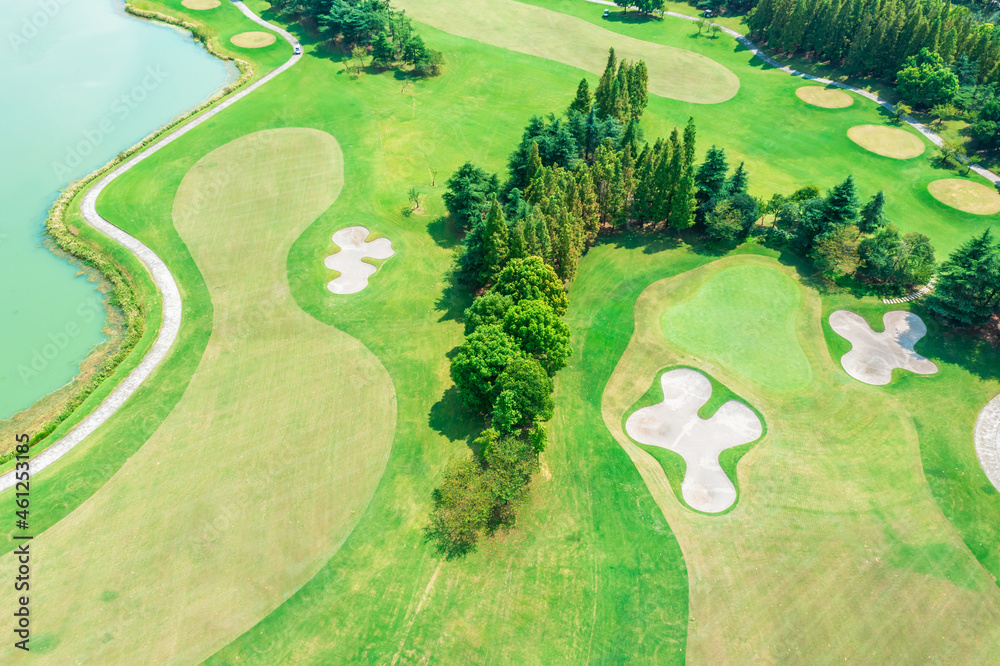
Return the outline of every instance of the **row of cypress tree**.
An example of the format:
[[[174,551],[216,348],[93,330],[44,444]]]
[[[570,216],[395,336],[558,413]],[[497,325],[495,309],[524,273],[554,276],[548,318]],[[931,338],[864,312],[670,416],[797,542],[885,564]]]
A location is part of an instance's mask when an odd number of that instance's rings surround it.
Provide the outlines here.
[[[924,49],[938,53],[949,63],[964,54],[970,61],[978,63],[978,83],[1000,81],[1000,29],[989,23],[979,22],[967,7],[940,0],[760,0],[747,17],[752,39],[789,53],[814,53],[817,58],[842,65],[850,74],[879,76],[891,81],[909,58]]]

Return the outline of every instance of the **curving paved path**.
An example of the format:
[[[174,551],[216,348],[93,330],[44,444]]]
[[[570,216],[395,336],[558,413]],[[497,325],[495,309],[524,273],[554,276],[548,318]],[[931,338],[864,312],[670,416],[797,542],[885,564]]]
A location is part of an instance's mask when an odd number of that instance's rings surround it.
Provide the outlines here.
[[[725,33],[733,37],[742,44],[755,56],[769,65],[794,76],[851,91],[875,102],[891,113],[895,113],[893,105],[876,94],[850,85],[802,72],[784,65],[767,55],[748,38],[744,35],[724,26],[714,23]],[[924,124],[920,123],[910,116],[903,116],[901,119],[913,127],[935,145],[940,147],[944,144],[943,139]],[[1000,183],[1000,176],[987,169],[973,164],[970,169],[996,185]],[[665,11],[664,15],[691,21],[698,21],[701,17],[693,16]],[[618,7],[615,3],[608,0],[585,0],[589,2],[612,7]]]
[[[98,214],[96,210],[96,201],[101,192],[117,178],[150,156],[256,90],[295,64],[303,56],[294,53],[290,59],[249,86],[227,98],[123,163],[99,180],[85,195],[81,204],[82,215],[91,226],[120,244],[137,256],[150,272],[162,296],[163,304],[163,321],[156,340],[141,362],[104,401],[100,406],[55,443],[47,448],[30,461],[30,472],[34,474],[52,464],[81,442],[112,416],[134,393],[164,359],[178,334],[182,315],[182,301],[177,285],[165,263],[151,249]],[[234,0],[233,4],[250,20],[279,34],[295,48],[300,46],[298,40],[288,32],[260,18],[240,1]],[[15,486],[14,471],[0,476],[0,492]]]

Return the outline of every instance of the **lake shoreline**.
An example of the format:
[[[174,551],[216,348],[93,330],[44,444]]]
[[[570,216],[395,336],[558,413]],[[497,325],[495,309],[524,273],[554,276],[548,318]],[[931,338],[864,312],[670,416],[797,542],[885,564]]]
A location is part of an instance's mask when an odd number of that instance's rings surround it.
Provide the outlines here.
[[[52,434],[63,425],[87,416],[79,409],[93,393],[116,377],[121,381],[128,374],[117,371],[132,357],[145,333],[148,303],[143,303],[137,292],[135,276],[120,262],[116,261],[110,248],[118,244],[104,236],[98,242],[81,239],[78,230],[66,222],[66,214],[79,209],[79,199],[104,175],[129,158],[145,149],[193,118],[245,86],[254,76],[253,67],[248,61],[226,55],[213,47],[207,34],[196,25],[166,14],[137,8],[126,2],[123,8],[125,13],[137,18],[169,26],[189,34],[212,57],[235,66],[240,76],[234,81],[227,81],[201,102],[155,130],[134,145],[119,152],[116,157],[89,174],[70,183],[62,190],[50,209],[45,222],[44,242],[48,249],[95,277],[99,286],[107,287],[102,300],[107,322],[125,322],[116,347],[113,336],[96,345],[80,363],[81,371],[66,384],[42,396],[27,408],[0,422],[0,433],[14,432],[19,424],[44,424],[34,432],[29,432],[31,449],[43,448]],[[13,446],[4,447],[10,438],[4,438],[0,448],[0,472],[7,470],[13,458]],[[132,360],[136,365],[141,361],[152,341]]]

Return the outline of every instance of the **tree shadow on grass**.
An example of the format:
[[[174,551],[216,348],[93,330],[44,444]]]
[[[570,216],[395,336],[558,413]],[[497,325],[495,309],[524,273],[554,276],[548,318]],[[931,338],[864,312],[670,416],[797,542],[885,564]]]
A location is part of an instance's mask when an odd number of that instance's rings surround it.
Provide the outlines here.
[[[606,17],[603,20],[609,23],[615,23],[629,25],[652,23],[660,23],[663,19],[654,15],[646,14],[633,10],[627,13],[620,11],[613,11]]]
[[[637,228],[629,231],[623,230],[607,236],[599,240],[599,244],[610,244],[617,248],[632,250],[642,248],[643,254],[654,254],[678,248],[683,243],[682,239],[677,237],[670,232],[655,231],[648,229]]]
[[[432,406],[428,416],[428,425],[435,431],[451,441],[466,441],[472,451],[471,442],[476,434],[486,426],[481,415],[470,413],[462,403],[457,387],[452,385],[444,392],[439,400]],[[455,349],[448,355],[453,357]]]
[[[924,300],[920,300],[909,309],[921,318],[927,326],[929,332],[920,342],[922,355],[932,359],[959,366],[983,380],[1000,380],[1000,347],[979,336],[976,328],[952,328],[941,322],[926,306]]]
[[[441,313],[438,322],[449,321],[463,321],[465,311],[472,303],[475,297],[475,292],[472,286],[462,281],[460,272],[455,265],[450,272],[445,286],[435,304],[435,310]]]

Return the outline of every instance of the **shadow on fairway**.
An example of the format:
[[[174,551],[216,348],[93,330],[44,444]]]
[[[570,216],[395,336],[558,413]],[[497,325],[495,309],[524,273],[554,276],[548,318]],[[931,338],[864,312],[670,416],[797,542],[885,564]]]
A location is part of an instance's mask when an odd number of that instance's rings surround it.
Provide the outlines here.
[[[928,358],[959,366],[983,380],[1000,380],[1000,365],[997,361],[1000,350],[987,340],[977,336],[976,330],[971,328],[953,329],[941,323],[922,301],[909,308],[928,325],[928,334],[921,343],[920,353]]]
[[[474,434],[485,426],[481,417],[468,411],[461,402],[457,387],[452,385],[445,391],[441,397],[431,408],[428,418],[428,424],[436,432],[452,441],[466,441],[472,451],[471,442]],[[451,350],[449,357],[453,356],[456,350]]]
[[[603,20],[609,23],[614,23],[630,25],[635,24],[644,24],[654,22],[662,22],[661,18],[654,15],[642,14],[636,11],[626,13],[620,11],[611,13]]]

